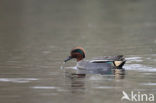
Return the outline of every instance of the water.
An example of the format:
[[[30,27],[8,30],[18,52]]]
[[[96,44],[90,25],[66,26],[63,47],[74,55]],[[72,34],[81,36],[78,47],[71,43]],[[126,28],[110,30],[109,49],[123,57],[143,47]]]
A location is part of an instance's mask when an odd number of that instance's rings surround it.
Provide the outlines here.
[[[156,1],[154,0],[79,0],[68,0],[64,1],[58,0],[0,0],[0,103],[76,103],[121,103],[122,92],[123,90],[130,95],[130,91],[145,93],[151,93],[156,95],[156,37],[156,16],[155,7]],[[84,77],[78,78],[77,76],[71,77],[69,72],[69,74],[65,72],[66,68],[60,69],[65,58],[70,54],[70,50],[76,46],[82,46],[87,51],[87,59],[98,56],[116,55],[121,54],[126,55],[127,62],[125,66],[125,76],[122,78],[111,75],[107,75],[89,74]],[[76,65],[76,61],[71,61],[64,65],[67,67],[72,67]],[[125,100],[124,102],[128,103],[130,102]]]

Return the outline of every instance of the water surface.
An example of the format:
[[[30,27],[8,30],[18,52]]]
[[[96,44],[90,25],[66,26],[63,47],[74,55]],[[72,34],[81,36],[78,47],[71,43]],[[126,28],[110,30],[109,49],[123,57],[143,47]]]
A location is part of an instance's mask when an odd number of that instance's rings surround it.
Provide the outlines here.
[[[122,92],[123,90],[129,94],[131,91],[145,93],[151,93],[156,95],[156,28],[156,11],[155,13],[156,5],[156,0],[65,0],[67,1],[56,0],[0,0],[0,102],[4,103],[77,103],[121,103]],[[87,59],[98,56],[116,55],[121,54],[126,55],[127,62],[124,67],[126,71],[124,78],[119,78],[112,75],[87,74],[85,78],[80,78],[67,76],[64,70],[60,69],[64,59],[69,55],[71,49],[76,46],[82,46],[87,51]],[[65,67],[73,67],[77,63],[74,61],[70,61]],[[124,102],[130,103],[126,99]]]

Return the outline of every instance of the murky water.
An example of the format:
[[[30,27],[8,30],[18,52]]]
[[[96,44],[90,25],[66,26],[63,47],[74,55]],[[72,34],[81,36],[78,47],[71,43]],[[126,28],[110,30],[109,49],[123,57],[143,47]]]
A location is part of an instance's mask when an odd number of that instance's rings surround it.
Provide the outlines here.
[[[140,94],[154,94],[156,100],[156,11],[155,13],[156,5],[156,0],[63,0],[0,0],[0,103],[119,103],[124,102],[129,103],[128,100],[121,101],[121,97],[123,96],[122,91],[125,91],[129,96],[132,90],[136,93],[140,92]],[[82,78],[73,77],[67,76],[63,69],[60,69],[64,59],[68,56],[71,49],[76,46],[82,46],[87,52],[87,58],[93,58],[91,57],[122,54],[126,56],[127,62],[124,67],[126,71],[124,78],[119,78],[112,75],[107,75],[89,74]],[[72,61],[65,66],[70,67],[75,66],[76,62]],[[148,101],[145,103],[153,103]]]

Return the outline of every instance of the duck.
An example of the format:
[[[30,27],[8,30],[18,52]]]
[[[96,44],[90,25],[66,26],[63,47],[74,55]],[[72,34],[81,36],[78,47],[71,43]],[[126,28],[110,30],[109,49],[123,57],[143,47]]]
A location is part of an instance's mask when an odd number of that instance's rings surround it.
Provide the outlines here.
[[[85,61],[86,54],[86,50],[85,52],[84,48],[78,46],[78,47],[73,48],[70,53],[70,57],[69,55],[64,61],[65,63],[71,60],[72,59],[76,59],[77,63],[76,67],[77,67],[78,70],[85,71],[83,70],[87,71],[87,73],[105,74],[109,74],[113,72],[111,71],[115,69],[120,70],[124,69],[123,68],[123,66],[126,62],[126,61],[123,55],[112,56],[108,56],[96,57],[92,59],[86,60]]]

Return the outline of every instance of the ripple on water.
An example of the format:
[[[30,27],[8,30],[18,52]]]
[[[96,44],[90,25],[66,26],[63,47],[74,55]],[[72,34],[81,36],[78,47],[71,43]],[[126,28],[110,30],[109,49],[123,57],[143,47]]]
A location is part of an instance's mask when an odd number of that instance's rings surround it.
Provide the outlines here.
[[[69,91],[65,89],[60,87],[52,86],[34,86],[30,87],[30,88],[38,90],[55,90],[59,92],[65,92]]]
[[[52,86],[34,86],[30,88],[37,89],[58,89],[58,87]]]
[[[126,58],[127,62],[127,63],[136,62],[142,62],[142,60],[143,62],[142,57],[128,57],[130,58]]]
[[[152,56],[150,55],[147,56],[149,57],[145,56],[145,58],[143,58],[144,56],[143,57],[135,56],[126,58],[127,61],[125,66],[123,67],[127,70],[133,70],[147,72],[156,72],[156,68],[147,66],[145,65],[144,65],[143,61],[144,63],[146,59],[146,63],[150,62],[151,64],[151,61],[155,61],[153,60],[155,59],[152,60],[151,56],[152,57],[156,54],[152,54]]]
[[[156,68],[150,67],[140,64],[127,64],[129,65],[125,65],[124,68],[127,70],[134,70],[138,71],[151,72],[156,72]]]
[[[38,80],[37,78],[0,78],[0,82],[7,82],[20,83],[29,83],[27,82]]]
[[[101,86],[97,87],[93,87],[96,89],[110,89],[117,88],[121,88],[119,87],[107,86]]]
[[[156,83],[141,83],[141,85],[153,86],[156,86]]]

